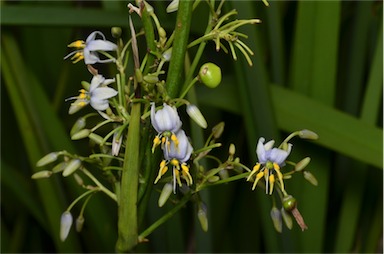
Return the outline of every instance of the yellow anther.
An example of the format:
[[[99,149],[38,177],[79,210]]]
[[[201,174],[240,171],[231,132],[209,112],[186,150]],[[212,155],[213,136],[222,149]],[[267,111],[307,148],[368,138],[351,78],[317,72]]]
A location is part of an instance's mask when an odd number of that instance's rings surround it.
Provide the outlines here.
[[[269,177],[269,181],[270,185],[269,188],[269,192],[270,196],[272,194],[275,180],[275,178],[273,174],[272,173]]]
[[[181,188],[182,185],[180,177],[180,174],[178,170],[176,169],[174,169],[174,174],[178,183],[178,184]]]
[[[254,190],[259,180],[264,176],[264,172],[262,171],[263,172],[259,172],[256,176],[256,178],[252,188],[252,190]]]
[[[276,163],[277,167],[274,168],[277,174],[281,187],[282,190],[284,191],[285,188],[284,187],[283,176],[280,170],[280,168]]]
[[[257,163],[253,168],[253,169],[248,177],[246,181],[249,181],[254,174],[260,169],[261,164],[259,163]]]
[[[176,135],[174,134],[171,135],[171,140],[174,142],[176,147],[178,147],[179,143],[179,142]]]
[[[181,164],[183,178],[186,180],[188,186],[192,184],[193,182],[192,176],[189,173],[189,167],[185,164]]]
[[[275,170],[279,170],[280,168],[280,166],[276,163],[274,161],[273,166]]]
[[[174,166],[178,167],[179,165],[179,161],[176,159],[172,159],[170,163]]]
[[[73,42],[67,46],[69,47],[82,48],[80,49],[85,48],[85,42],[82,40],[78,40],[74,42]]]
[[[166,160],[162,160],[160,164],[160,170],[164,167],[166,166]]]
[[[74,60],[73,63],[76,63],[83,59],[84,59],[84,57],[83,52],[76,52],[71,58],[71,60]]]
[[[167,172],[168,168],[166,165],[166,160],[163,160],[162,162],[161,160],[159,172],[157,178],[156,178],[154,183],[156,184],[161,178],[163,174],[164,175]]]
[[[162,137],[161,142],[163,144],[165,144],[166,140],[166,138],[164,137]]]
[[[166,165],[165,167],[163,167],[161,171],[161,175],[163,175],[167,172],[168,168]]]

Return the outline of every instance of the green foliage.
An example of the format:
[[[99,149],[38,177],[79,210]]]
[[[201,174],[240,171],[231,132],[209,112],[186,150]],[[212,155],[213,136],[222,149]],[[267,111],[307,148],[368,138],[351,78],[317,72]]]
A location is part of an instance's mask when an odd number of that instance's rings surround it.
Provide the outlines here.
[[[321,137],[316,143],[298,141],[293,152],[295,159],[311,156],[310,170],[317,176],[318,187],[313,187],[304,179],[286,179],[309,229],[303,232],[295,224],[290,232],[284,226],[282,234],[276,233],[270,218],[271,200],[261,191],[250,191],[251,186],[241,180],[234,184],[215,187],[203,191],[202,196],[208,208],[207,215],[209,223],[208,233],[200,229],[198,216],[185,208],[151,235],[150,242],[141,246],[137,251],[150,252],[379,252],[382,235],[382,173],[382,117],[383,51],[382,2],[271,1],[268,8],[260,1],[229,1],[224,4],[224,10],[236,9],[240,18],[261,18],[262,24],[244,27],[241,32],[249,36],[244,41],[253,51],[253,67],[240,53],[236,62],[231,61],[231,54],[215,51],[215,42],[207,42],[200,64],[211,61],[222,69],[222,84],[213,90],[199,85],[188,94],[188,99],[198,105],[211,127],[224,120],[226,124],[222,141],[235,143],[242,161],[252,166],[257,161],[255,151],[258,137],[274,138],[278,143],[285,134],[300,129],[311,129]],[[47,153],[64,149],[81,154],[88,151],[88,144],[81,141],[70,142],[69,132],[77,117],[67,115],[69,104],[63,101],[80,88],[80,80],[88,80],[87,69],[61,60],[67,54],[66,45],[70,42],[85,37],[90,31],[102,29],[106,35],[110,26],[122,26],[124,40],[129,39],[126,2],[113,1],[31,2],[2,2],[1,70],[2,132],[1,152],[2,216],[1,252],[114,252],[117,235],[117,209],[111,201],[101,195],[93,196],[85,212],[85,222],[82,234],[71,232],[66,242],[62,243],[59,238],[60,216],[72,200],[82,192],[73,179],[32,180],[31,175],[37,171],[36,162]],[[201,3],[194,11],[190,32],[192,38],[199,37],[207,23],[208,12]],[[165,14],[166,2],[156,1],[152,5],[168,34],[173,30],[176,13]],[[163,215],[169,204],[161,208],[156,207],[158,195],[149,198],[149,213],[142,223],[148,226]],[[210,135],[210,130],[202,131],[191,122],[192,137],[195,144],[203,141],[202,136]],[[224,158],[228,155],[225,149],[218,157]],[[187,208],[197,209],[186,203]],[[192,63],[192,69],[200,65]]]

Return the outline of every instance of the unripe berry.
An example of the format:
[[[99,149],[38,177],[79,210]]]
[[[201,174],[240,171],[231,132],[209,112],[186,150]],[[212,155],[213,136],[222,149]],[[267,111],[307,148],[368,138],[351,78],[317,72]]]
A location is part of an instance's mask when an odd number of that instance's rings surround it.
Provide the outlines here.
[[[206,63],[200,67],[199,76],[200,81],[210,88],[214,88],[218,86],[220,84],[222,75],[221,74],[221,68],[216,65],[212,63]]]

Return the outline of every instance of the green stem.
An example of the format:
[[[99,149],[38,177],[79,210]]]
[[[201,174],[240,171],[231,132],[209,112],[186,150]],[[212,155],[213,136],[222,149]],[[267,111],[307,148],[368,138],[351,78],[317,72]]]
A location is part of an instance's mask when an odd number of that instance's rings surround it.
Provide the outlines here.
[[[167,90],[168,94],[172,99],[178,96],[182,83],[180,83],[181,78],[184,64],[184,60],[186,51],[187,43],[189,37],[190,23],[192,12],[193,1],[185,0],[180,0],[175,28],[175,34],[172,52],[167,79]]]
[[[121,181],[121,193],[125,194],[120,196],[118,212],[119,217],[118,222],[118,239],[116,245],[117,252],[127,252],[132,250],[137,244],[138,229],[137,218],[137,194],[138,190],[139,160],[140,134],[140,126],[141,104],[136,103],[132,105],[131,118],[126,141],[125,160],[123,165],[123,169]]]
[[[81,169],[85,175],[86,175],[98,186],[99,190],[103,192],[115,201],[117,201],[116,195],[113,193],[98,181],[87,169],[83,168]]]
[[[164,223],[169,219],[179,210],[186,204],[192,195],[194,193],[190,192],[183,197],[167,214],[166,214],[155,222],[149,227],[140,234],[138,238],[139,240],[139,242],[145,241],[145,237],[146,237],[151,234],[154,230]]]

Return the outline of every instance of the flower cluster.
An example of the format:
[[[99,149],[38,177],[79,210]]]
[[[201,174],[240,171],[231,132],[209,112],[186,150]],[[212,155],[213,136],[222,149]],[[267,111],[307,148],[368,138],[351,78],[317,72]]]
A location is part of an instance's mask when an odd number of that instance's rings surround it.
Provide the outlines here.
[[[190,159],[193,149],[185,133],[181,128],[182,124],[176,108],[168,105],[164,103],[162,109],[156,111],[155,107],[155,103],[151,103],[151,121],[152,125],[157,132],[157,134],[153,141],[152,153],[157,146],[161,144],[161,149],[163,150],[164,160],[161,161],[158,175],[155,181],[155,185],[168,170],[168,165],[172,165],[173,179],[173,191],[176,192],[176,183],[181,187],[182,185],[181,178],[185,180],[188,186],[189,186],[194,182],[189,172],[189,166],[186,162]]]

